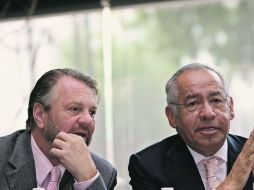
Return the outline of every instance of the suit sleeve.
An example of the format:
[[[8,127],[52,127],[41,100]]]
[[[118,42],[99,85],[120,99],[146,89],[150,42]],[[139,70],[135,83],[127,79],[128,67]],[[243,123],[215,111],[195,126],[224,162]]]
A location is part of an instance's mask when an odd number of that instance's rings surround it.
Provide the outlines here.
[[[156,180],[151,171],[149,168],[148,164],[146,164],[144,160],[136,154],[133,154],[130,158],[128,169],[131,180],[130,181],[130,185],[131,185],[133,190],[158,190],[162,188],[157,184],[156,185]]]
[[[105,182],[101,174],[99,176],[86,190],[114,190],[115,185],[116,187],[117,181],[117,177],[116,179],[117,173],[117,172],[114,168],[111,172],[111,173],[109,172],[107,176],[107,181]]]
[[[98,170],[100,175],[99,176],[91,185],[87,190],[114,190],[115,187],[117,183],[117,170],[107,161],[92,153],[92,157]]]

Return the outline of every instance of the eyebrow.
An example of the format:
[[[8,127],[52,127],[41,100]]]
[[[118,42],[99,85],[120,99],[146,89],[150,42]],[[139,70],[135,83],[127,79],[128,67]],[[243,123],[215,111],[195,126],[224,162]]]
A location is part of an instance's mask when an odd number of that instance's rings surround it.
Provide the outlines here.
[[[69,103],[65,105],[68,106],[73,106],[73,105],[81,107],[87,107],[87,104],[84,104],[80,102],[76,101],[71,101],[73,102],[69,102]],[[93,109],[97,109],[99,107],[96,105],[94,105],[89,108]]]
[[[185,97],[185,101],[191,99],[196,99],[194,98],[198,99],[203,98],[200,94],[194,93],[195,94],[190,94]],[[220,95],[221,96],[224,94],[220,91],[218,90],[216,91],[211,92],[207,95],[209,95],[209,97],[216,96]]]
[[[190,94],[186,96],[185,99],[186,100],[197,98],[201,98],[202,96],[198,94]]]
[[[214,96],[221,95],[222,97],[223,93],[220,91],[217,91],[209,93],[209,96]]]

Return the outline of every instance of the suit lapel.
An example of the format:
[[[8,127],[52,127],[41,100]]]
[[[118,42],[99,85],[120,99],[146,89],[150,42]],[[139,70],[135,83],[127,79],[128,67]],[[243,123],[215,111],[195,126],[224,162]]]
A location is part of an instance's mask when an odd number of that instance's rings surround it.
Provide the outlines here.
[[[31,147],[31,139],[30,141],[31,136],[30,133],[25,132],[19,136],[16,142],[16,146],[14,148],[13,153],[11,156],[6,169],[6,175],[10,188],[10,190],[24,190],[24,186],[27,189],[31,189],[36,186],[36,178],[34,162]]]
[[[22,166],[24,167],[20,167],[17,169],[12,170],[6,173],[6,174],[10,188],[10,190],[23,190],[27,188],[27,189],[31,189],[34,187],[36,187],[36,184],[35,173],[31,172],[31,164],[29,163],[27,163]]]
[[[187,189],[204,190],[205,188],[204,186],[200,175],[198,169],[192,156],[188,149],[180,137],[176,140],[176,144],[173,149],[169,150],[166,155],[169,161],[166,167],[167,172],[169,177],[173,183],[174,189],[180,190],[183,189]]]
[[[228,158],[227,169],[227,173],[228,175],[231,170],[234,163],[237,158],[237,157],[241,150],[241,147],[237,147],[239,146],[234,141],[234,139],[230,137],[228,139]]]
[[[74,188],[73,189],[74,180],[70,173],[66,170],[65,171],[65,172],[62,178],[60,184],[60,188],[58,189],[65,190],[73,190]]]

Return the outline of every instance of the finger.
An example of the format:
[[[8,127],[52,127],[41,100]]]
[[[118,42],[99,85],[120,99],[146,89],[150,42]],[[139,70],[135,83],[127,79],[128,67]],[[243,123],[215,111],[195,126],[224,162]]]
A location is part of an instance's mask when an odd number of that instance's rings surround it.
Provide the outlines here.
[[[65,141],[61,140],[62,139],[55,138],[51,146],[53,148],[61,149],[62,150],[63,149],[65,145]]]
[[[254,152],[254,129],[250,134],[250,135],[245,144],[243,148],[243,152],[248,151],[246,152],[252,151],[250,152]]]
[[[62,131],[58,133],[55,138],[58,139],[62,140],[63,141],[68,141],[69,137],[68,138],[69,134],[67,133]]]
[[[75,134],[67,133],[62,131],[60,132],[56,135],[56,138],[66,142],[70,142],[77,138],[81,137],[80,136]],[[82,141],[84,141],[84,140],[81,136]]]
[[[53,148],[58,148],[63,150],[64,149],[71,151],[75,151],[86,152],[88,151],[88,148],[83,138],[77,135],[73,134],[69,134],[62,132],[64,133],[60,132],[62,133],[58,135],[53,142],[52,145]]]
[[[248,139],[251,144],[254,142],[254,130],[252,130]]]
[[[53,156],[54,157],[55,157],[61,162],[62,162],[61,159],[63,154],[63,150],[55,148],[51,148],[49,152],[49,154]]]

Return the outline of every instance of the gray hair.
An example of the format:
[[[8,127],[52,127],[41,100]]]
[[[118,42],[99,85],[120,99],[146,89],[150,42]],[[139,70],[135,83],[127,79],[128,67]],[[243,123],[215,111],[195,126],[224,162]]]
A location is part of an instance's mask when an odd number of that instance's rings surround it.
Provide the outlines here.
[[[52,90],[53,88],[57,83],[60,78],[64,76],[69,76],[73,78],[82,82],[93,90],[95,94],[95,96],[99,96],[99,91],[97,87],[97,82],[89,76],[84,74],[83,73],[73,69],[65,68],[63,69],[54,69],[47,72],[42,75],[36,83],[34,87],[31,92],[29,100],[28,109],[28,117],[26,121],[26,128],[27,130],[31,130],[36,127],[37,127],[37,125],[33,117],[33,107],[35,103],[39,103],[43,106],[45,110],[49,109],[52,99],[53,93],[52,95]]]
[[[167,82],[165,86],[165,90],[167,95],[167,104],[174,114],[177,115],[177,106],[170,103],[179,101],[178,100],[179,93],[178,88],[178,86],[176,81],[181,74],[185,71],[190,70],[209,70],[213,72],[218,75],[222,83],[226,96],[230,95],[229,94],[227,85],[225,80],[223,76],[219,72],[212,68],[206,65],[198,63],[191,63],[193,64],[189,64],[179,69]]]

